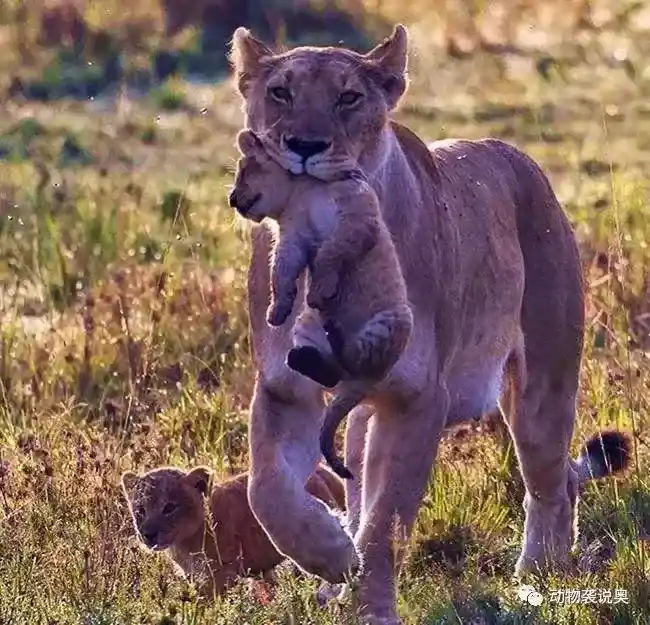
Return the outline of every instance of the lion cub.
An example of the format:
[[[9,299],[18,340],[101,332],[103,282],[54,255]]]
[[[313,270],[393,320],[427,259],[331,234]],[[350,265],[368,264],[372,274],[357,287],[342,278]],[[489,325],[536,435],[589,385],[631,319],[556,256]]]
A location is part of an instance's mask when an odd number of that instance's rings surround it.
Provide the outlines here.
[[[145,546],[154,551],[166,550],[178,570],[197,585],[199,593],[206,598],[221,595],[241,577],[252,577],[268,573],[285,558],[275,548],[251,511],[247,497],[247,474],[243,473],[214,486],[210,492],[211,471],[204,467],[198,467],[188,472],[176,468],[165,467],[152,470],[140,476],[132,472],[122,474],[121,483],[138,537]],[[306,490],[333,509],[345,511],[345,496],[342,482],[323,466],[318,466],[306,484]],[[209,493],[209,515],[203,501]]]
[[[273,254],[271,276],[272,300],[267,313],[267,322],[273,326],[280,326],[291,314],[297,293],[296,281],[307,266],[310,270],[310,286],[306,308],[295,324],[294,346],[287,355],[287,366],[330,389],[343,381],[326,412],[321,434],[321,450],[328,463],[340,477],[351,478],[351,474],[334,452],[334,437],[338,426],[352,408],[359,404],[398,361],[410,338],[413,321],[399,262],[390,234],[381,217],[378,198],[359,170],[343,172],[340,179],[326,183],[307,176],[293,176],[274,162],[266,152],[261,139],[250,130],[242,130],[238,136],[238,146],[243,156],[239,161],[230,203],[241,215],[254,221],[268,217],[278,223],[279,233]],[[327,333],[326,347],[304,340],[317,324]]]

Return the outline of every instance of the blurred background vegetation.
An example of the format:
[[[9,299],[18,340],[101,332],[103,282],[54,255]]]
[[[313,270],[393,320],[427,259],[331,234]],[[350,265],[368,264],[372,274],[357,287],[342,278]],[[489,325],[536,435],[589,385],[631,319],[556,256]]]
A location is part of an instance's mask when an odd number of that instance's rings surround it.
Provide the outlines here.
[[[120,0],[3,0],[0,10],[0,43],[3,53],[0,63],[3,87],[10,94],[48,100],[60,96],[93,97],[120,84],[144,88],[178,74],[214,79],[227,74],[226,48],[232,33],[240,24],[251,28],[262,38],[277,45],[344,45],[359,50],[366,49],[379,37],[386,35],[395,19],[418,24],[427,29],[427,40],[452,57],[464,57],[478,50],[517,53],[547,47],[549,43],[580,43],[590,32],[619,31],[631,25],[643,8],[643,2],[607,3],[594,0],[491,0],[416,0],[407,3],[390,0],[144,0],[135,4]],[[622,57],[620,63],[630,62]]]
[[[243,584],[224,603],[201,604],[164,559],[138,550],[118,482],[121,470],[147,470],[166,462],[186,467],[205,462],[222,477],[247,468],[247,413],[254,377],[249,344],[244,284],[249,251],[248,226],[235,218],[226,201],[236,155],[233,143],[244,117],[230,78],[225,54],[233,28],[243,24],[277,47],[308,43],[367,50],[401,20],[411,34],[410,88],[396,116],[426,139],[497,136],[526,150],[544,166],[575,228],[587,281],[588,329],[574,446],[600,428],[619,427],[634,435],[634,467],[626,476],[588,487],[581,509],[580,573],[568,580],[541,579],[537,588],[627,588],[630,604],[566,606],[545,602],[538,610],[520,603],[510,577],[522,536],[521,482],[510,474],[500,443],[481,425],[461,428],[447,435],[421,511],[411,561],[401,578],[400,609],[406,623],[546,624],[647,624],[649,597],[650,483],[648,479],[648,410],[650,402],[650,217],[647,174],[650,161],[650,6],[635,0],[149,0],[0,0],[0,621],[1,625],[252,623],[340,624],[351,622],[348,611],[320,611],[312,596],[317,583],[284,576],[277,598],[261,606]]]

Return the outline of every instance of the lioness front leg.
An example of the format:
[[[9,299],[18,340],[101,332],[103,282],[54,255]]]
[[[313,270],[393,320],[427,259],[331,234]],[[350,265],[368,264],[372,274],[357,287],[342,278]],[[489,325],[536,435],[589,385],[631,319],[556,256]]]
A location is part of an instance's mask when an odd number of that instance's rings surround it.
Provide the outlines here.
[[[369,424],[375,409],[368,405],[360,405],[351,411],[348,416],[345,433],[344,450],[345,463],[353,474],[353,480],[345,480],[347,528],[354,536],[358,529],[361,515],[362,493],[363,460],[365,452],[365,445]]]
[[[292,312],[297,293],[297,281],[300,275],[307,265],[308,260],[304,249],[292,241],[293,237],[286,237],[278,245],[274,254],[271,272],[271,287],[272,299],[267,314],[267,322],[272,326],[279,326],[283,324]]]
[[[340,518],[305,490],[305,484],[317,464],[319,456],[318,439],[321,421],[322,395],[314,383],[297,374],[290,374],[284,389],[292,389],[282,397],[259,381],[256,385],[251,409],[250,430],[250,455],[251,459],[248,495],[252,511],[279,552],[293,560],[304,572],[317,575],[332,583],[339,583],[355,573],[359,566],[357,552],[351,536],[344,528]]]
[[[362,625],[400,625],[401,621],[395,611],[396,601],[396,574],[403,555],[403,549],[395,550],[395,545],[404,544],[411,533],[434,460],[449,406],[449,398],[446,389],[432,385],[397,414],[386,406],[379,405],[376,413],[370,421],[365,453],[361,518],[355,541],[364,563],[363,572],[354,598]]]

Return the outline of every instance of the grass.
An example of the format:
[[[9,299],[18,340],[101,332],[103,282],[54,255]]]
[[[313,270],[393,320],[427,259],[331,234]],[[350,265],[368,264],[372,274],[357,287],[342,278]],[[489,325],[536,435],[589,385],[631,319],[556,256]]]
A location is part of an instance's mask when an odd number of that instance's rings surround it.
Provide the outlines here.
[[[245,276],[249,248],[247,227],[236,220],[225,200],[236,155],[232,141],[243,120],[231,82],[199,87],[176,78],[143,97],[123,95],[89,101],[58,100],[47,103],[5,99],[0,120],[0,621],[3,625],[263,623],[338,625],[352,622],[346,607],[322,611],[313,598],[318,583],[284,574],[277,598],[260,606],[244,582],[218,604],[201,603],[163,557],[146,554],[137,547],[118,479],[124,469],[143,471],[165,463],[189,466],[204,462],[224,476],[247,467],[246,419],[253,379],[246,313]],[[406,623],[492,624],[539,623],[567,625],[647,623],[650,592],[647,540],[650,535],[650,491],[647,432],[650,397],[650,215],[646,174],[650,158],[650,123],[647,26],[636,12],[627,21],[602,19],[605,26],[562,40],[550,37],[532,50],[448,56],[432,34],[446,18],[426,11],[423,1],[405,6],[388,1],[369,4],[390,19],[408,19],[413,32],[412,85],[397,117],[425,138],[499,136],[525,149],[544,166],[574,225],[588,283],[588,329],[574,448],[600,428],[617,427],[634,434],[634,467],[624,476],[587,486],[580,509],[582,574],[568,579],[545,578],[534,581],[545,599],[538,609],[520,601],[511,575],[521,540],[523,515],[494,436],[465,427],[446,436],[419,518],[409,561],[400,578],[400,610]],[[550,600],[552,590],[626,590],[629,603],[561,604]],[[619,5],[603,0],[597,7],[615,14]],[[49,53],[33,47],[31,55],[46,62]]]

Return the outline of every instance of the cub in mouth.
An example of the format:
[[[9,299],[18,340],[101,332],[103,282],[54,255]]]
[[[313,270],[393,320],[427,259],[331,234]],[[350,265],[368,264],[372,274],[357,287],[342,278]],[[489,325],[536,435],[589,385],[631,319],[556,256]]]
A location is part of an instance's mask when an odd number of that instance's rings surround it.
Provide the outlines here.
[[[359,170],[347,170],[331,183],[304,176],[295,176],[286,171],[267,154],[263,140],[250,130],[239,132],[237,143],[243,157],[239,160],[234,185],[229,202],[242,216],[257,222],[267,217],[277,223],[279,232],[272,257],[272,300],[266,315],[270,326],[281,326],[291,314],[297,293],[296,282],[306,267],[310,269],[310,287],[307,297],[307,307],[295,323],[294,346],[287,355],[287,366],[325,387],[332,388],[339,384],[334,399],[327,408],[321,434],[321,450],[327,462],[339,476],[351,479],[352,475],[333,451],[336,428],[349,412],[371,393],[373,385],[385,377],[401,356],[410,338],[413,322],[405,285],[392,239],[381,217],[378,198]]]

